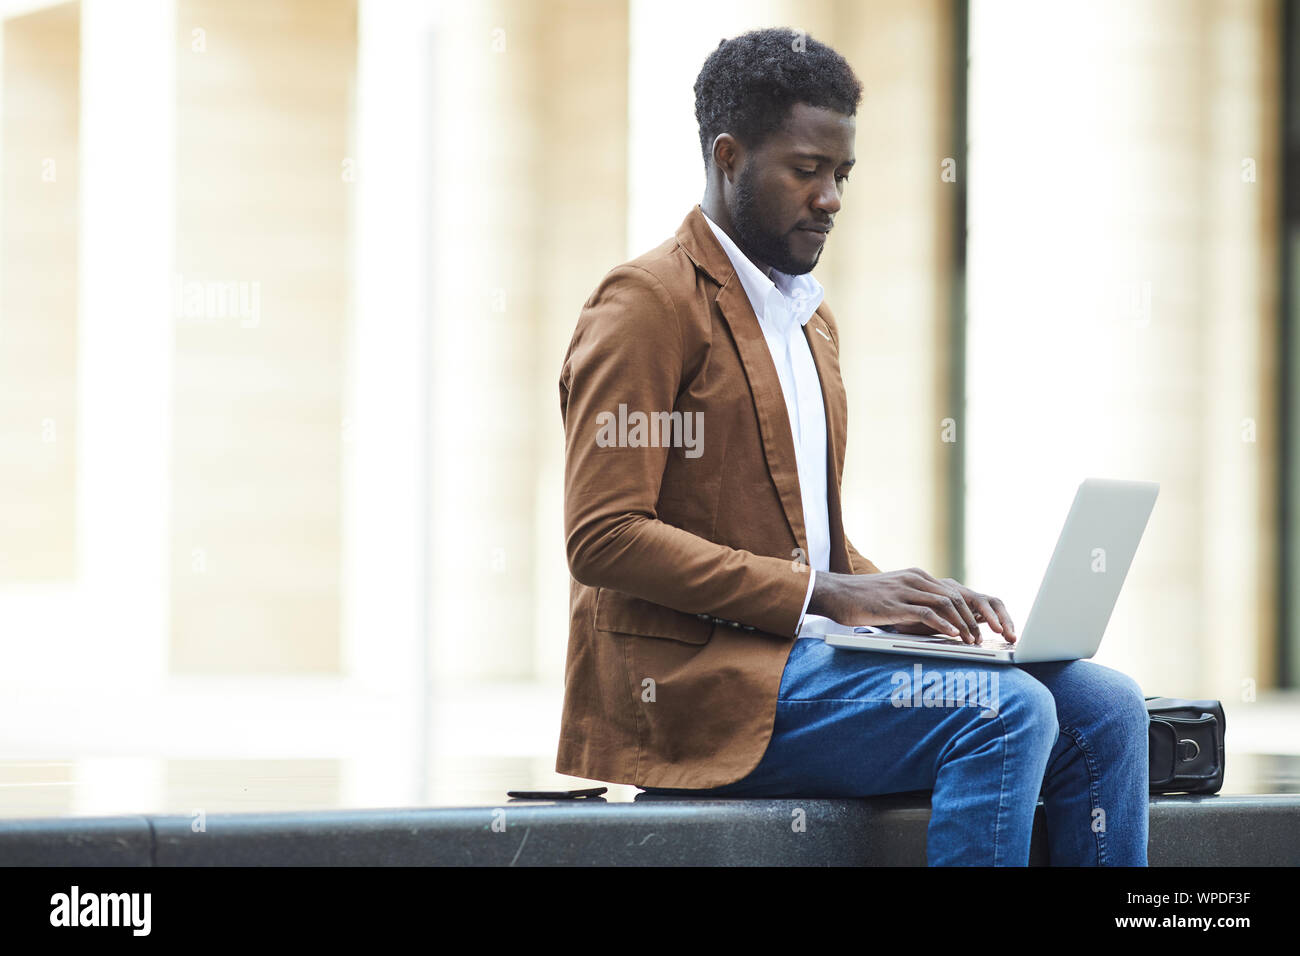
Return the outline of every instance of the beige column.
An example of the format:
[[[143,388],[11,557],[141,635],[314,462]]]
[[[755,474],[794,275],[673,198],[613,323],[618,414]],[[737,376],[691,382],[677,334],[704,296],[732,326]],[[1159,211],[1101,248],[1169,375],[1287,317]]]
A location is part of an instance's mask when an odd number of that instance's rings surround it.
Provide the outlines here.
[[[538,421],[531,383],[536,322],[536,251],[539,241],[533,195],[538,183],[538,131],[532,117],[544,93],[533,83],[541,11],[531,4],[477,3],[444,7],[432,41],[432,116],[432,256],[427,265],[432,309],[431,366],[432,373],[431,600],[433,671],[437,679],[530,676],[532,669],[532,507],[535,478],[533,429]]]
[[[1204,670],[1199,681],[1224,700],[1252,701],[1254,690],[1276,686],[1278,623],[1275,614],[1280,541],[1276,505],[1280,421],[1276,395],[1279,357],[1277,244],[1281,167],[1278,97],[1282,79],[1277,46],[1282,12],[1276,0],[1211,0],[1205,10],[1206,61],[1202,69],[1204,149],[1202,188],[1206,203],[1202,255],[1205,266],[1203,381],[1210,386],[1203,406],[1205,439],[1200,444],[1205,480],[1202,629]]]
[[[1276,71],[1275,4],[1197,2],[1099,3],[1082,9],[1034,3],[975,3],[972,8],[970,284],[969,547],[981,580],[1014,593],[1022,622],[1075,488],[1082,477],[1097,476],[1160,481],[1161,493],[1097,660],[1132,674],[1151,693],[1239,698],[1242,680],[1270,681],[1266,664],[1273,639],[1271,471],[1275,466],[1276,423],[1267,345],[1275,336]]]
[[[340,667],[341,492],[345,331],[350,289],[350,184],[345,175],[357,41],[355,4],[283,0],[254,4],[179,0],[176,11],[176,158],[175,351],[173,449],[171,667],[179,673],[337,673]]]
[[[71,583],[76,577],[75,495],[77,431],[76,394],[80,161],[80,4],[73,1],[0,20],[3,37],[3,73],[0,79],[0,317],[4,341],[0,353],[0,471],[6,492],[0,496],[0,587],[55,582]]]
[[[621,260],[625,218],[626,15],[621,5],[593,2],[538,4],[523,0],[446,7],[436,28],[433,56],[433,258],[429,264],[433,307],[433,573],[431,588],[435,674],[439,680],[532,678],[540,669],[558,681],[567,633],[568,578],[561,515],[563,434],[560,425],[557,384],[562,355],[582,303],[605,270]]]
[[[534,488],[534,652],[537,677],[554,682],[562,680],[568,634],[569,577],[563,527],[563,430],[560,417],[558,382],[561,363],[583,302],[625,249],[627,223],[628,121],[628,19],[625,5],[589,0],[565,0],[548,4],[539,39],[547,55],[540,60],[541,82],[551,93],[538,104],[537,122],[546,135],[539,153],[542,184],[536,196],[542,241],[538,249],[538,321],[531,406],[536,410],[536,482]]]
[[[953,183],[943,176],[952,145],[952,5],[944,0],[874,0],[834,3],[822,37],[846,57],[865,87],[856,122],[856,164],[844,191],[843,206],[818,273],[839,323],[841,366],[849,404],[849,430],[843,482],[843,510],[846,533],[858,549],[883,570],[919,565],[937,576],[949,574],[948,508],[948,457],[955,452],[945,419],[961,417],[948,401],[949,312]]]

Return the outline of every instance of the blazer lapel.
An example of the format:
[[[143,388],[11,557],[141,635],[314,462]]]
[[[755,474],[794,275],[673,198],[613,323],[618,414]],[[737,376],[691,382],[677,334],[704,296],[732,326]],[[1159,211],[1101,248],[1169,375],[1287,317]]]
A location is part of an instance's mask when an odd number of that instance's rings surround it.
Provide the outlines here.
[[[809,549],[804,521],[793,437],[778,374],[753,308],[732,264],[707,223],[700,207],[695,204],[677,231],[676,237],[692,260],[721,286],[715,299],[737,347],[753,399],[768,468],[776,487],[793,536],[806,558]]]
[[[732,278],[724,284],[716,299],[738,349],[752,395],[769,470],[775,484],[793,535],[807,560],[809,552],[793,438],[784,396],[770,350],[744,288],[733,273]]]

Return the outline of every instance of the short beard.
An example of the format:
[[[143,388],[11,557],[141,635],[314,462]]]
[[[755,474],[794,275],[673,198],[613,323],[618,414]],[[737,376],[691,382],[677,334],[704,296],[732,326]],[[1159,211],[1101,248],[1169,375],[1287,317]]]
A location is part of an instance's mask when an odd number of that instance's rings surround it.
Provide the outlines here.
[[[791,250],[788,236],[770,234],[764,227],[757,214],[756,199],[748,163],[739,175],[735,189],[735,203],[730,212],[733,227],[736,233],[737,244],[748,254],[781,272],[796,276],[808,273],[815,267],[817,260],[803,261],[796,259]]]

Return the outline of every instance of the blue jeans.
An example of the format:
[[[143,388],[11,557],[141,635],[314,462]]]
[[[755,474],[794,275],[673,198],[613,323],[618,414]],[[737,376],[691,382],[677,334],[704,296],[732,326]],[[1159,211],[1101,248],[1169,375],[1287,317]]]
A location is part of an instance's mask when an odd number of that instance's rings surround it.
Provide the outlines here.
[[[1049,662],[1016,666],[838,649],[817,638],[800,638],[792,648],[782,677],[772,739],[757,767],[742,780],[707,790],[644,789],[661,794],[760,796],[863,796],[915,790],[932,790],[926,854],[930,865],[1027,865],[1036,803],[1042,797],[1051,865],[1146,866],[1147,860],[1149,794],[1148,717],[1141,688],[1129,676],[1089,661]]]

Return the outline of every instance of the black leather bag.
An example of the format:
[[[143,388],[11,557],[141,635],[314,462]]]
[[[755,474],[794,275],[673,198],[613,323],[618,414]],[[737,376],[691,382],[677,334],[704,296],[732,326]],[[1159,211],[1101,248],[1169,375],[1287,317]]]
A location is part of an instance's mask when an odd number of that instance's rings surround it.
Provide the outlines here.
[[[1224,776],[1224,740],[1226,724],[1222,702],[1215,700],[1192,700],[1162,697],[1146,697],[1149,719],[1150,793],[1169,793],[1214,794],[1222,788]]]

